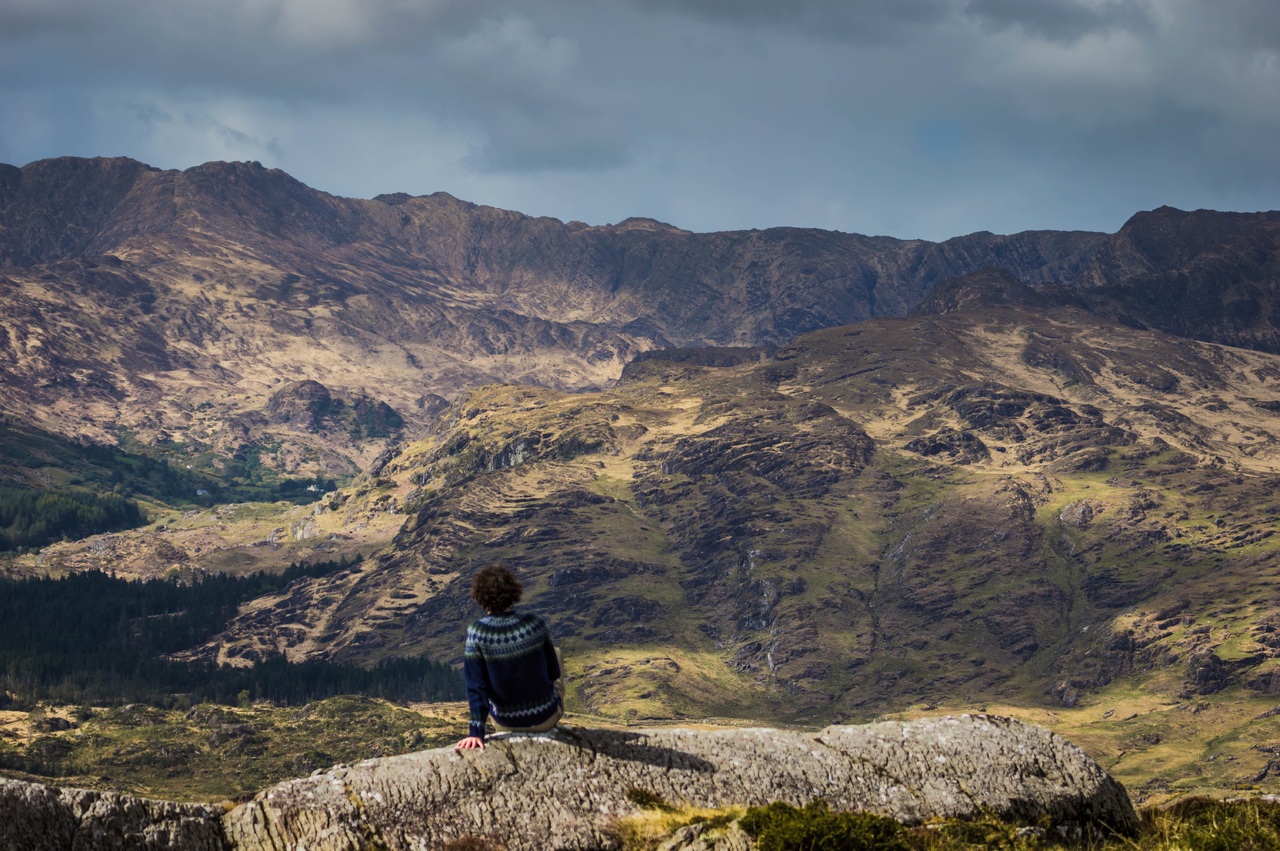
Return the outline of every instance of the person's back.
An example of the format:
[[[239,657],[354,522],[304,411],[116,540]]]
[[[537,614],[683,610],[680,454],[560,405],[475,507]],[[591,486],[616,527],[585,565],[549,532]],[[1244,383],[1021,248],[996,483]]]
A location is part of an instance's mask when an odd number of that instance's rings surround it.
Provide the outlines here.
[[[486,721],[491,714],[498,731],[541,732],[552,728],[563,713],[563,690],[559,655],[551,640],[546,622],[537,614],[516,612],[511,609],[521,596],[522,586],[505,566],[497,564],[481,569],[473,580],[472,597],[489,613],[469,626],[466,637],[464,670],[466,677],[470,712],[469,733],[457,746],[462,749],[484,747]]]

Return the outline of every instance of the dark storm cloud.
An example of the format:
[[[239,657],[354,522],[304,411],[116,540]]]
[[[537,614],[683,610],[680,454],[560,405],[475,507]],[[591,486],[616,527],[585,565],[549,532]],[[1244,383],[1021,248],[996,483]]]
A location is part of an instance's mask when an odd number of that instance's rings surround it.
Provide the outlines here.
[[[1280,130],[1280,4],[1270,0],[847,0],[539,0],[0,0],[0,159],[17,162],[61,154],[126,154],[171,168],[213,159],[260,159],[322,189],[348,195],[446,190],[470,200],[595,222],[646,214],[697,230],[793,224],[911,236],[1042,227],[1116,228],[1135,209],[1163,204],[1237,208],[1280,207],[1280,157],[1271,141]]]
[[[795,0],[786,4],[767,0],[627,0],[638,8],[673,12],[744,25],[778,25],[799,27],[830,37],[902,35],[922,26],[933,27],[971,17],[992,28],[1018,28],[1033,36],[1054,40],[1073,40],[1094,32],[1151,27],[1149,3],[1139,0],[917,0],[842,2],[838,0]]]
[[[1248,49],[1276,51],[1280,49],[1280,4],[1274,0],[1233,0],[1223,8],[1205,4],[1201,9],[1201,26],[1211,40],[1223,39],[1227,43]]]

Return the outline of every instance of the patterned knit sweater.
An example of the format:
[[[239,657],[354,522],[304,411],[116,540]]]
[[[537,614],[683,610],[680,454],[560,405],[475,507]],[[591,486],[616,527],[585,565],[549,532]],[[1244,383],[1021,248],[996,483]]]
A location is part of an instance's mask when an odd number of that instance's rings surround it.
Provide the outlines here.
[[[487,717],[492,714],[496,723],[513,728],[530,727],[546,721],[554,714],[560,702],[553,685],[561,673],[546,623],[537,614],[509,612],[484,617],[469,626],[466,637],[464,666],[470,710],[469,735],[484,739]]]

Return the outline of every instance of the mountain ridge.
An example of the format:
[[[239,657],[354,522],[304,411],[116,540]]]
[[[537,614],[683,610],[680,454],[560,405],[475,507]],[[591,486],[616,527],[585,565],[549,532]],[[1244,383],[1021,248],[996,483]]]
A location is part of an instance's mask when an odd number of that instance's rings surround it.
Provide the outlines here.
[[[172,441],[209,446],[222,456],[236,451],[243,438],[226,423],[263,408],[276,382],[315,380],[333,392],[363,392],[370,383],[413,430],[429,420],[421,400],[492,381],[524,381],[565,389],[604,388],[640,351],[688,345],[778,345],[803,332],[885,313],[903,313],[940,280],[966,268],[998,262],[1031,279],[1063,277],[1082,265],[1103,235],[1032,232],[1004,237],[981,233],[937,244],[800,229],[697,234],[639,219],[595,227],[476,205],[446,195],[380,196],[394,201],[344,199],[311,189],[282,172],[252,163],[209,163],[182,171],[155,169],[133,160],[61,158],[5,169],[0,184],[0,310],[10,331],[0,343],[0,406],[52,429],[112,444],[126,428],[148,443]],[[267,462],[306,473],[351,471],[367,463],[384,445],[353,446],[272,430],[248,435],[251,442],[289,444],[291,459]]]

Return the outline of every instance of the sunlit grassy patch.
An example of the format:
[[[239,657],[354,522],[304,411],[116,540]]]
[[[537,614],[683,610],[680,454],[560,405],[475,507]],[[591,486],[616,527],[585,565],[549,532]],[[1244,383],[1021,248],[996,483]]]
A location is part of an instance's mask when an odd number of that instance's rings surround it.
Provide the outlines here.
[[[568,705],[576,711],[626,722],[718,716],[759,719],[777,716],[777,698],[727,666],[722,655],[711,651],[696,652],[668,646],[646,646],[591,652],[571,657],[567,663],[570,673]]]
[[[617,821],[613,831],[625,851],[652,851],[681,831],[697,827],[697,837],[709,848],[723,834],[734,831],[751,837],[760,851],[948,851],[1070,849],[1077,851],[1270,851],[1280,847],[1280,803],[1256,800],[1218,801],[1205,798],[1188,798],[1168,807],[1142,810],[1138,836],[1119,836],[1099,828],[1092,834],[1061,833],[1051,825],[1019,825],[988,815],[966,820],[943,820],[910,827],[870,813],[839,813],[830,811],[822,800],[799,807],[777,802],[764,807],[713,809],[656,806],[638,800],[639,814]]]

